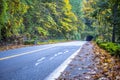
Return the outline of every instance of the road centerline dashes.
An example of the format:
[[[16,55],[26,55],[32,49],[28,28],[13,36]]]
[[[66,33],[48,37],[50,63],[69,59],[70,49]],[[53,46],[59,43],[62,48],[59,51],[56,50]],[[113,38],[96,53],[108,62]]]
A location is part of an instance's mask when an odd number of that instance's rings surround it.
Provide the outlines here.
[[[38,59],[36,63],[35,62],[35,66],[38,66],[42,61],[46,59],[46,57],[41,57],[43,58]]]

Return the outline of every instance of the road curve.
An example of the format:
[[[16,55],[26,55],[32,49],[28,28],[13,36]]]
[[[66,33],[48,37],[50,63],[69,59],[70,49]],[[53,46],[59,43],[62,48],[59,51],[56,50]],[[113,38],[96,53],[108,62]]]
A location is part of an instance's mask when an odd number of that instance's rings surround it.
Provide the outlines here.
[[[5,51],[0,52],[0,80],[43,80],[47,77],[55,70],[66,60],[75,52],[86,42],[84,41],[71,41],[73,42],[68,42],[53,44],[44,45],[28,47],[11,50]]]

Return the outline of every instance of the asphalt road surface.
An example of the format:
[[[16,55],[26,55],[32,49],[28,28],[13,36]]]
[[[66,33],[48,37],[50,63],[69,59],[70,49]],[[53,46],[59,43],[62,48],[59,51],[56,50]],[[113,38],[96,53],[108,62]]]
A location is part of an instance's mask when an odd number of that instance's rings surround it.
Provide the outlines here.
[[[86,41],[71,41],[73,42],[68,42],[53,44],[44,45],[36,46],[27,47],[16,49],[5,51],[0,52],[0,80],[43,80],[47,77],[57,68],[69,57],[75,53],[85,42]]]

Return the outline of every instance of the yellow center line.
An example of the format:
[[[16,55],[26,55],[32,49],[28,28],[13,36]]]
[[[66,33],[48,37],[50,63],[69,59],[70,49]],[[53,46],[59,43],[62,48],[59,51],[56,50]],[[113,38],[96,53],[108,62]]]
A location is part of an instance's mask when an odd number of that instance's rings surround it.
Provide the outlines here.
[[[14,55],[1,58],[0,59],[0,60],[4,60],[12,58],[17,57],[24,55],[29,54],[43,50],[49,49],[54,47],[56,46],[51,46],[53,47],[49,47],[36,50],[28,52],[18,54]]]

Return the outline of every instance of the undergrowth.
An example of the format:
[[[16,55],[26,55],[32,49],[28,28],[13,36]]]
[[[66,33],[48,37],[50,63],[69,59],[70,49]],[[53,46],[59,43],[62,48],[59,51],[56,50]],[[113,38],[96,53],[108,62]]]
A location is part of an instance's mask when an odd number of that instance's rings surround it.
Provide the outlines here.
[[[120,44],[109,42],[100,42],[96,44],[100,45],[98,46],[104,49],[109,52],[112,56],[116,56],[120,58]]]

